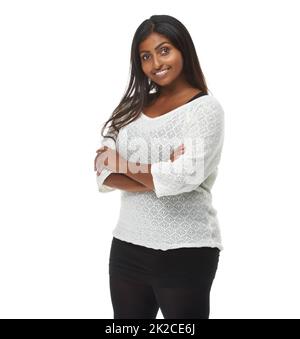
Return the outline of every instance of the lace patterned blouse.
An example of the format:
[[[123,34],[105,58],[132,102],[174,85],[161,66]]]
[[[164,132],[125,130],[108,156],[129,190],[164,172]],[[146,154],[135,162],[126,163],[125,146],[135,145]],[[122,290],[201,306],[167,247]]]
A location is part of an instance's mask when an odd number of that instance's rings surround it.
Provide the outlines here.
[[[184,247],[217,247],[223,249],[217,212],[212,203],[212,195],[211,191],[216,179],[224,140],[224,111],[218,100],[212,95],[198,94],[188,102],[160,116],[152,118],[142,112],[136,120],[120,129],[116,144],[109,138],[103,138],[102,144],[118,150],[121,156],[131,162],[151,163],[151,173],[153,178],[154,190],[149,192],[129,192],[120,190],[121,204],[117,224],[112,232],[113,236],[124,241],[154,249],[165,250]],[[116,190],[102,183],[113,171],[107,169],[103,169],[100,176],[95,176],[99,192],[106,193]],[[170,159],[171,151],[184,142],[186,152],[172,163]]]

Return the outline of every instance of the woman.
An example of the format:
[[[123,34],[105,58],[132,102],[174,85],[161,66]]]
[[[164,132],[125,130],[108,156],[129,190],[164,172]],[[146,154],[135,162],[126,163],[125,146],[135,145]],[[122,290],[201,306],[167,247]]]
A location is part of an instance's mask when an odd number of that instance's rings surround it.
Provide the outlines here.
[[[128,88],[120,103],[102,129],[103,140],[94,162],[94,169],[97,173],[97,181],[100,193],[121,189],[121,208],[117,225],[114,229],[109,262],[111,300],[114,311],[114,319],[155,319],[160,308],[165,319],[208,319],[210,310],[210,291],[218,265],[219,253],[223,249],[216,210],[212,206],[211,189],[216,179],[224,138],[224,112],[218,100],[209,94],[191,37],[183,24],[173,17],[166,15],[153,15],[139,26],[134,36],[131,49],[131,76]],[[109,132],[104,137],[103,130],[111,122]]]

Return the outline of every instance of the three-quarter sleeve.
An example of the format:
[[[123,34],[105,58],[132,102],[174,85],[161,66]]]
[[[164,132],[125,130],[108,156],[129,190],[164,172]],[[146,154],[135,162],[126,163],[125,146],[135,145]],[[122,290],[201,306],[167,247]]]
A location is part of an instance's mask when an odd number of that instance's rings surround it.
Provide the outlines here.
[[[153,178],[154,190],[157,197],[175,195],[195,190],[211,174],[216,170],[220,160],[224,137],[224,112],[220,104],[216,98],[212,97],[208,102],[200,102],[195,105],[191,111],[187,113],[182,141],[185,146],[185,152],[179,158],[172,162],[172,160],[156,162],[151,165],[151,173]]]
[[[111,192],[116,190],[116,188],[113,188],[109,186],[103,184],[103,183],[108,176],[112,173],[114,173],[114,172],[107,168],[103,168],[99,176],[98,177],[96,173],[96,180],[98,187],[98,191],[102,193],[106,193]],[[110,138],[103,138],[101,142],[101,147],[103,146],[107,146],[112,149],[116,149],[116,145],[114,141]]]

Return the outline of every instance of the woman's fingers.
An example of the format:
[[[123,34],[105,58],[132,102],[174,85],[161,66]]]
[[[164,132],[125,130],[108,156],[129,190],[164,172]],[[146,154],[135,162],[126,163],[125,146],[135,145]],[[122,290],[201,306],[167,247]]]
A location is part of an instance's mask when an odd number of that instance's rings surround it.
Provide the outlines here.
[[[101,156],[101,153],[98,153],[95,158],[94,161],[94,171],[98,170],[97,169],[97,165],[96,167],[98,157]]]
[[[172,162],[179,158],[184,152],[185,151],[184,144],[181,144],[178,148],[173,151],[170,158]]]
[[[102,146],[102,147],[96,150],[97,155],[96,156],[94,160],[94,171],[95,171],[97,170],[96,165],[97,159],[100,154],[101,156],[101,153],[107,149],[107,146]],[[98,176],[98,171],[97,174]],[[100,176],[100,173],[99,174]]]
[[[95,151],[98,152],[96,153],[104,151],[109,147],[106,146],[104,146]]]
[[[94,171],[96,171],[97,170],[96,165],[97,159],[99,155],[98,153],[94,160]]]

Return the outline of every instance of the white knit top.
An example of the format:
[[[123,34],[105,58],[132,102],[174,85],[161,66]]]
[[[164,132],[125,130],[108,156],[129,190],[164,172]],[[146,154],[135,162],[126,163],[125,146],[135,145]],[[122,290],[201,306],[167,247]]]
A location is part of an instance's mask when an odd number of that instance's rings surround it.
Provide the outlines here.
[[[165,250],[184,247],[216,247],[223,250],[217,212],[212,203],[212,195],[211,190],[217,177],[218,165],[220,161],[224,137],[224,112],[218,100],[213,95],[203,95],[174,109],[163,115],[151,118],[143,113],[134,121],[119,130],[116,146],[111,138],[103,138],[102,145],[107,145],[112,148],[116,147],[121,156],[131,162],[150,163],[154,186],[154,191],[146,192],[129,192],[121,190],[121,205],[117,224],[112,233],[114,237],[124,241],[154,249]],[[99,192],[109,192],[117,190],[102,183],[113,172],[104,168],[100,176],[96,176]],[[170,161],[171,151],[184,142],[186,152],[173,162]]]

